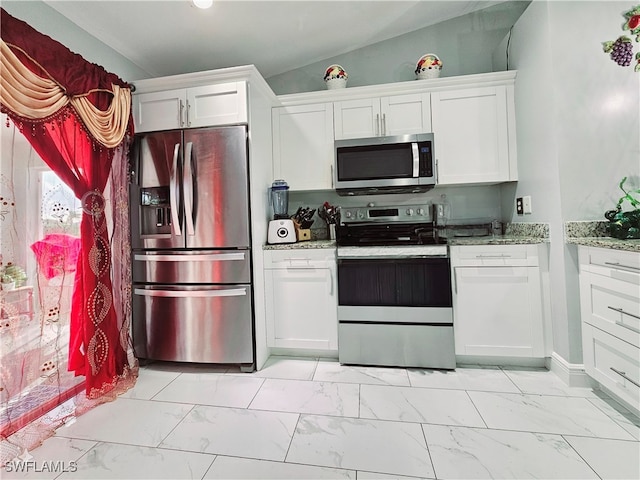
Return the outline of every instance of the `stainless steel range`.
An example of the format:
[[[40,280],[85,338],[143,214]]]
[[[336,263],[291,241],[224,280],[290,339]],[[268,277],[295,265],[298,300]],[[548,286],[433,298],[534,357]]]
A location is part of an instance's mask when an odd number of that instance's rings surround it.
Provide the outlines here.
[[[341,213],[341,222],[336,231],[338,268],[339,362],[347,364],[455,369],[455,359],[450,271],[446,240],[439,237],[431,205],[344,208]]]

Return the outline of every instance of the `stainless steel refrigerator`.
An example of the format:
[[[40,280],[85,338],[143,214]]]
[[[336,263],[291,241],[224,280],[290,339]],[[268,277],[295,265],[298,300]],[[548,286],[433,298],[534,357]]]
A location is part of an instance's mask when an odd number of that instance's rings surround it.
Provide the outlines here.
[[[253,370],[255,365],[251,273],[247,130],[245,125],[137,134],[132,150],[132,179],[130,185],[132,264],[132,333],[135,353],[138,358],[182,362],[239,364],[243,370]]]

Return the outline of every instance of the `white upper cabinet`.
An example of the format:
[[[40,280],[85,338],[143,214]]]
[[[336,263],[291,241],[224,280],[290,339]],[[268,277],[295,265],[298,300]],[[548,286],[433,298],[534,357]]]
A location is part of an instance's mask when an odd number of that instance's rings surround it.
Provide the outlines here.
[[[246,82],[241,81],[195,87],[137,94],[133,98],[133,114],[136,132],[142,132],[168,130],[180,128],[189,128],[247,123],[248,119],[247,104],[247,89]]]
[[[515,133],[515,124],[513,106],[513,90],[504,86],[488,86],[482,87],[433,92],[431,96],[432,119],[435,144],[434,149],[437,162],[437,184],[494,183],[517,180]]]
[[[339,101],[334,103],[335,139],[339,140],[344,139],[399,135],[431,132],[430,93],[413,93],[409,94]]]
[[[334,160],[333,147],[333,116],[332,103],[322,103],[318,104],[292,106],[273,108],[272,113],[274,178],[282,178],[286,180],[292,190],[320,190],[333,188],[333,177],[332,172]]]

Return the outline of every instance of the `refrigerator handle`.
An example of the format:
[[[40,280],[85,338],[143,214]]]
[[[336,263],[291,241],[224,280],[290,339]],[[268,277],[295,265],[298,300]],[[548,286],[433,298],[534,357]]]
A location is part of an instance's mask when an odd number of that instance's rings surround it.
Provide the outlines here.
[[[247,296],[247,289],[245,288],[222,289],[216,290],[158,290],[138,289],[134,289],[134,294],[143,296],[158,297],[181,297],[185,298],[196,297],[218,297],[241,296]]]
[[[177,188],[178,174],[178,158],[180,149],[180,145],[179,143],[174,146],[172,171],[170,181],[170,198],[171,220],[173,235],[179,236],[182,234],[178,212],[177,194],[178,192]]]
[[[186,228],[186,235],[194,236],[193,204],[194,192],[193,186],[192,163],[193,142],[187,142],[185,149],[184,176],[183,184],[184,186],[184,199]]]

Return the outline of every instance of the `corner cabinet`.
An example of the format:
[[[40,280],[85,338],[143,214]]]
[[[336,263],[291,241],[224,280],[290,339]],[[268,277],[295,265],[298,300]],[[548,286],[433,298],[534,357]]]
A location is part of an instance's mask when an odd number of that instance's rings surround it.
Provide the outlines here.
[[[327,249],[308,249],[268,250],[264,251],[265,296],[267,322],[267,346],[274,348],[299,349],[319,351],[336,351],[338,335],[337,308],[337,289],[335,248]]]
[[[640,253],[592,247],[579,246],[579,257],[580,305],[581,309],[583,356],[585,372],[609,392],[634,409],[636,414],[640,414]]]
[[[247,123],[248,119],[247,110],[247,87],[246,82],[240,81],[195,87],[137,94],[133,95],[133,115],[136,132],[145,132],[197,127]]]
[[[398,95],[340,101],[334,103],[335,135],[335,140],[423,133],[431,132],[431,110],[429,93],[412,93],[414,94]]]
[[[282,178],[286,179],[292,190],[320,190],[333,188],[334,139],[333,134],[333,110],[331,102],[317,104],[281,107],[272,108],[273,160],[274,178]]]
[[[517,180],[516,146],[515,141],[515,115],[512,88],[504,85],[450,90],[431,93],[431,104],[433,131],[435,139],[435,153],[437,161],[437,183],[441,185],[496,183]]]
[[[452,274],[455,349],[457,355],[532,358],[541,358],[545,357],[543,305],[541,290],[540,258],[546,246],[541,245],[514,245],[454,246],[450,247]]]

